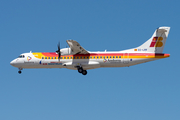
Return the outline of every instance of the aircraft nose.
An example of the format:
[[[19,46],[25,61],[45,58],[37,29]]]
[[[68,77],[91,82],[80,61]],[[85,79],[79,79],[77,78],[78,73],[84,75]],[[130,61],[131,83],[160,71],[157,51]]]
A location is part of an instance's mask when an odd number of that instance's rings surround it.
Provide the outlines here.
[[[14,61],[13,59],[10,63],[10,65],[14,66],[16,63],[15,59]]]

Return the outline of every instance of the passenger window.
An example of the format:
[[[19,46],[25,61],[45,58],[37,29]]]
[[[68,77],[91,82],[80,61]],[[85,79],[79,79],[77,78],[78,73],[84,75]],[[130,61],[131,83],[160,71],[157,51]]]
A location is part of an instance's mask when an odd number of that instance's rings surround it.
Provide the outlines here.
[[[66,59],[66,57],[63,58]]]
[[[52,58],[53,60],[53,57]]]
[[[79,59],[79,57],[76,58]]]
[[[118,57],[121,58],[121,56]]]
[[[98,56],[97,59],[99,58]]]
[[[94,58],[95,60],[95,55]]]
[[[41,58],[44,59],[44,57]]]
[[[76,59],[76,57],[72,58],[75,59]]]
[[[85,60],[85,57],[84,58]]]
[[[69,59],[69,57],[66,58]]]
[[[72,57],[71,58],[72,60]]]
[[[118,56],[115,57],[118,58]]]
[[[44,58],[47,59],[47,57]]]
[[[82,59],[82,57],[79,58]]]
[[[89,58],[92,59],[92,57]]]

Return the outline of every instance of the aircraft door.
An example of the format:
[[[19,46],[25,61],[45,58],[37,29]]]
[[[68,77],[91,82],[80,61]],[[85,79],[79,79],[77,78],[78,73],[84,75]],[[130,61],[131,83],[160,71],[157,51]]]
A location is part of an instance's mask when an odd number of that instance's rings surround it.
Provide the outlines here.
[[[128,64],[129,62],[129,53],[123,53],[123,62],[124,64]]]

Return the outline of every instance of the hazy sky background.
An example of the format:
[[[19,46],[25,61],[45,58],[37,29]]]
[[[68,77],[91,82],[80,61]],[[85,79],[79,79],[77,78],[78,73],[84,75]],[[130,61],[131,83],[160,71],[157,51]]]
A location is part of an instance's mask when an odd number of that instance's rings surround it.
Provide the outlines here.
[[[180,26],[179,24],[180,20],[180,0],[153,0],[149,1],[141,0],[127,0],[125,1],[115,0],[39,0],[0,0],[0,50],[1,54],[0,87],[0,120],[180,120],[180,83],[179,72],[180,64],[179,60],[180,44],[179,36]],[[62,69],[24,69],[21,75],[18,74],[18,69],[10,65],[10,61],[14,59],[22,53],[29,52],[53,52],[57,50],[57,43],[61,40],[61,47],[67,47],[66,39],[73,39],[79,42],[86,50],[93,51],[118,51],[139,46],[151,37],[155,29],[161,26],[170,26],[171,30],[165,46],[164,53],[170,53],[171,57],[147,63],[125,68],[104,68],[89,70],[86,77],[74,70]]]

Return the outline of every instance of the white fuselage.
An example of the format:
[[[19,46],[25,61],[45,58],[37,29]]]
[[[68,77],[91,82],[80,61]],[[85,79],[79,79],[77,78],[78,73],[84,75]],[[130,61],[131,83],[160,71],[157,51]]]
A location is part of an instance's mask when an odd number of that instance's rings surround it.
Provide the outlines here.
[[[77,70],[77,66],[79,66],[83,67],[84,70],[93,69],[103,67],[123,67],[130,66],[155,60],[167,57],[169,57],[169,54],[164,54],[144,53],[132,53],[114,52],[92,52],[88,55],[82,55],[84,54],[75,55],[65,55],[61,57],[60,61],[59,61],[57,56],[56,53],[51,53],[53,54],[48,56],[49,53],[25,53],[20,55],[24,57],[21,57],[17,58],[10,63],[12,66],[17,67],[22,69],[25,68],[64,68]]]

